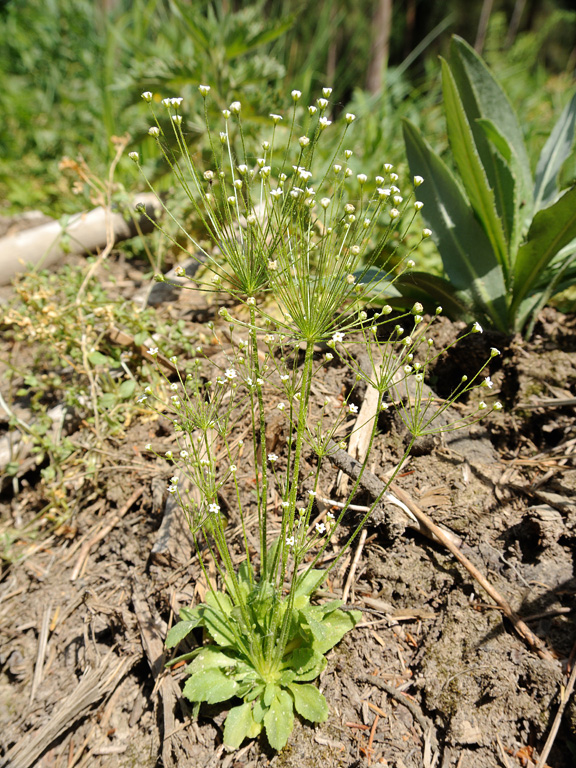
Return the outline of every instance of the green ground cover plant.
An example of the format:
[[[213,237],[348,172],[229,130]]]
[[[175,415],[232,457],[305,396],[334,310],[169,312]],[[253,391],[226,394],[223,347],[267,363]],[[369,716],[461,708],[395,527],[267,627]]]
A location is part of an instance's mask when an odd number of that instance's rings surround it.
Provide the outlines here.
[[[410,122],[404,121],[404,134],[409,163],[413,172],[425,174],[429,182],[421,194],[425,207],[423,215],[433,232],[442,260],[446,278],[419,273],[410,276],[411,283],[443,303],[452,315],[469,320],[476,316],[495,329],[507,334],[524,331],[529,336],[538,313],[554,294],[570,286],[576,276],[573,262],[576,255],[576,185],[572,182],[562,187],[562,168],[572,155],[576,115],[576,94],[569,102],[552,131],[539,157],[534,182],[519,122],[505,94],[482,60],[464,40],[456,37],[452,41],[450,62],[442,60],[443,95],[449,140],[461,183]]]
[[[407,257],[384,280],[368,254],[380,254],[394,233],[408,230],[422,206],[408,184],[403,191],[393,165],[385,161],[375,179],[363,173],[347,146],[355,115],[347,112],[337,126],[328,116],[332,89],[325,88],[313,104],[303,104],[301,91],[291,91],[292,107],[286,114],[270,113],[266,137],[256,148],[244,139],[241,101],[232,102],[213,125],[209,85],[200,85],[198,99],[203,99],[212,154],[208,167],[198,166],[186,143],[183,98],[163,98],[159,116],[155,94],[143,92],[154,119],[149,131],[190,199],[200,225],[197,233],[180,228],[183,241],[172,239],[177,248],[196,254],[201,266],[187,286],[217,293],[227,304],[218,311],[223,323],[211,327],[216,339],[228,338],[229,350],[217,364],[204,356],[201,346],[189,359],[170,358],[179,374],[166,378],[164,393],[146,385],[138,400],[169,417],[178,446],[164,455],[176,470],[167,490],[177,498],[194,537],[208,590],[204,603],[180,611],[180,621],[168,632],[168,648],[192,641],[197,628],[204,630],[204,643],[178,654],[170,663],[189,661],[183,694],[197,705],[233,700],[224,729],[224,742],[231,750],[264,731],[272,748],[281,749],[288,741],[296,714],[313,723],[328,718],[327,701],[312,683],[326,666],[325,654],[359,621],[359,612],[344,610],[341,601],[312,602],[316,591],[345,554],[381,497],[375,501],[327,568],[318,568],[357,490],[369,456],[339,513],[320,512],[320,468],[335,450],[345,447],[359,406],[352,389],[341,404],[328,396],[319,408],[313,401],[314,382],[322,368],[338,362],[379,392],[379,407],[367,422],[372,447],[378,431],[378,414],[395,404],[414,441],[419,436],[471,424],[501,405],[480,403],[442,428],[434,421],[460,395],[481,386],[487,393],[493,385],[483,366],[473,377],[464,377],[451,396],[439,406],[423,389],[427,370],[437,356],[430,335],[436,314],[426,320],[420,304],[393,316],[391,306],[371,303],[413,264]],[[226,533],[227,522],[222,500],[225,491],[242,526],[243,557],[237,569]],[[283,420],[287,448],[278,454],[265,448],[270,399]],[[320,146],[329,131],[339,131],[331,163],[318,162]],[[369,373],[358,368],[353,344],[361,346],[371,362]],[[242,493],[242,478],[254,471],[255,492],[247,502]],[[314,455],[315,468],[303,481],[304,453]],[[257,550],[251,547],[250,516],[257,518]],[[246,446],[236,427],[248,421]],[[400,393],[402,383],[414,394],[406,400]],[[276,511],[269,508],[273,490],[279,500]],[[210,579],[210,565],[217,570],[219,585]],[[167,112],[172,136],[163,134]],[[413,186],[418,192],[425,180],[416,176]],[[148,354],[170,353],[155,346]],[[411,450],[409,445],[390,482]],[[140,156],[133,151],[130,158],[140,166]],[[468,333],[483,331],[477,322]],[[419,241],[431,234],[424,228]]]

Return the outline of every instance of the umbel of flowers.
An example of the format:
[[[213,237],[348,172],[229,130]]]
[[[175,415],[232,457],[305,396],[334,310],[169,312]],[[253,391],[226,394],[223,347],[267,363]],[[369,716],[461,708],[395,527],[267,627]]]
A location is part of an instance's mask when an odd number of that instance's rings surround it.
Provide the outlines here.
[[[204,604],[180,610],[180,620],[168,634],[167,647],[176,647],[202,626],[208,642],[172,660],[189,660],[184,695],[194,702],[241,701],[230,708],[224,731],[224,743],[231,749],[264,731],[272,748],[283,748],[293,728],[294,712],[310,722],[323,722],[329,716],[326,701],[313,683],[326,665],[325,655],[360,619],[359,611],[342,611],[340,600],[316,604],[310,600],[329,572],[317,567],[356,492],[370,453],[338,514],[322,513],[318,503],[320,466],[336,445],[345,449],[348,420],[359,412],[349,396],[336,412],[329,397],[319,411],[310,399],[315,375],[336,357],[379,391],[382,409],[394,400],[399,381],[412,380],[417,397],[401,405],[400,414],[414,437],[435,431],[433,403],[422,394],[426,370],[435,357],[420,303],[396,318],[388,333],[381,333],[392,311],[382,300],[399,270],[411,269],[410,252],[395,273],[386,274],[378,265],[394,231],[399,228],[400,240],[422,206],[411,190],[402,190],[393,166],[384,162],[380,175],[370,179],[355,166],[347,138],[355,116],[347,113],[336,127],[331,119],[330,88],[325,88],[315,104],[301,106],[301,93],[293,89],[288,114],[270,114],[266,135],[254,151],[243,134],[241,102],[233,101],[214,130],[209,119],[209,86],[200,85],[211,157],[209,167],[198,167],[186,144],[187,127],[180,98],[164,99],[158,116],[152,92],[142,94],[152,110],[154,125],[149,129],[194,208],[200,237],[196,237],[171,217],[182,235],[171,240],[188,253],[192,249],[202,263],[193,287],[222,292],[242,309],[235,318],[227,308],[220,309],[231,345],[225,367],[213,366],[209,377],[201,348],[187,364],[178,364],[177,380],[167,380],[165,393],[145,389],[139,400],[170,415],[178,448],[164,455],[177,468],[167,490],[178,499],[192,531],[209,588]],[[233,564],[221,501],[225,490],[236,506],[245,556],[238,570]],[[285,418],[286,448],[280,456],[266,450],[267,402],[275,397],[274,411]],[[347,347],[351,338],[367,350],[373,371],[361,370]],[[301,477],[305,449],[315,454],[316,469],[302,488]],[[243,501],[242,478],[248,471],[255,477],[255,501]],[[479,385],[492,386],[479,372],[469,380],[463,379],[454,396]],[[256,511],[259,549],[255,554],[247,519]],[[203,550],[212,560],[220,576],[219,589],[211,583]],[[234,429],[248,415],[251,426],[245,445]],[[476,413],[451,425],[454,429],[492,410],[482,402]],[[370,513],[342,546],[331,567],[339,562]],[[371,419],[369,449],[377,433],[377,414]],[[177,152],[168,151],[165,130],[169,130]],[[324,343],[329,350],[320,360],[314,350]],[[280,503],[271,511],[272,489]],[[339,136],[328,143],[326,136],[337,129]],[[418,176],[413,181],[416,188],[425,181]],[[373,304],[369,321],[366,304]]]

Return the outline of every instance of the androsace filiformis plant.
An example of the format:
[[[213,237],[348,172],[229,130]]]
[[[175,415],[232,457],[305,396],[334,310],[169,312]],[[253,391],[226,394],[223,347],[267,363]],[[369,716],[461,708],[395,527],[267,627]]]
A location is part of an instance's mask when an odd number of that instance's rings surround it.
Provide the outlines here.
[[[330,572],[319,567],[360,483],[358,478],[337,517],[321,506],[320,468],[335,446],[345,447],[351,419],[360,410],[353,391],[341,402],[329,395],[320,407],[311,396],[316,377],[337,358],[378,390],[382,409],[395,400],[399,382],[411,380],[416,395],[401,405],[401,415],[414,437],[434,431],[432,402],[422,395],[424,375],[433,358],[428,335],[430,325],[419,304],[395,319],[386,332],[391,307],[371,311],[367,305],[395,280],[396,271],[385,281],[365,254],[380,254],[396,227],[403,233],[421,206],[410,191],[402,193],[393,165],[386,163],[374,181],[355,169],[344,142],[355,115],[345,114],[338,149],[326,167],[316,168],[315,153],[325,131],[336,129],[329,117],[331,91],[328,87],[314,105],[299,107],[300,92],[292,91],[293,107],[289,118],[271,114],[268,135],[253,155],[243,142],[240,101],[223,112],[222,131],[212,132],[206,112],[211,151],[210,168],[199,168],[187,149],[185,119],[179,112],[181,99],[164,99],[180,155],[166,154],[177,179],[189,195],[203,235],[196,237],[182,228],[182,233],[203,262],[192,286],[221,292],[236,308],[220,308],[221,323],[211,326],[216,339],[227,338],[227,350],[215,363],[204,357],[202,347],[188,364],[172,359],[183,373],[175,380],[166,380],[167,398],[147,388],[141,398],[169,413],[178,447],[164,455],[177,467],[168,490],[177,497],[193,533],[209,590],[204,604],[182,610],[166,641],[171,648],[202,626],[209,643],[179,657],[190,661],[184,693],[191,701],[214,703],[236,698],[243,701],[230,709],[223,736],[230,749],[263,731],[275,749],[284,747],[293,728],[294,711],[311,722],[322,722],[329,716],[325,699],[312,683],[326,666],[324,655],[359,621],[360,612],[343,610],[340,600],[313,605],[311,598]],[[277,453],[266,449],[266,427],[272,412],[284,415],[285,448]],[[235,568],[227,537],[226,511],[239,522],[245,557],[239,569]],[[349,342],[362,345],[373,364],[370,375],[358,370]],[[256,512],[259,552],[250,546],[249,517]],[[454,396],[489,381],[479,375],[463,381]],[[368,513],[330,563],[335,567],[368,517]],[[214,560],[221,584],[217,590],[208,577],[206,556]],[[157,118],[150,131],[163,149],[163,121]],[[254,476],[255,492],[247,501],[243,489],[247,474]],[[489,408],[483,403],[467,420],[459,420],[453,427],[476,420]],[[251,427],[245,445],[236,427],[247,418]],[[370,448],[377,434],[377,416],[370,418]],[[305,452],[315,466],[303,476]],[[199,86],[201,97],[209,99],[209,86]],[[142,98],[153,106],[153,95],[145,92]],[[409,260],[398,271],[411,269]],[[482,331],[477,323],[469,333]]]

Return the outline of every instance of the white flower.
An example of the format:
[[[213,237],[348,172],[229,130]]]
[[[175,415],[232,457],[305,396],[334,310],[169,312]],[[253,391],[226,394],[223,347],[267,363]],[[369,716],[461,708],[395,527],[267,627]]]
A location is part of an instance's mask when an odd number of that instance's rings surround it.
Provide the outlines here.
[[[234,196],[230,196],[227,198],[227,202],[231,205],[235,204],[236,202],[236,197]]]
[[[235,114],[239,114],[239,113],[241,109],[241,104],[239,101],[235,101],[230,104],[230,111]]]
[[[167,491],[171,494],[175,494],[177,491],[178,490],[176,486],[170,485],[167,487]]]
[[[424,308],[422,304],[419,302],[415,302],[411,310],[412,314],[420,314],[422,313]]]
[[[149,355],[154,356],[158,354],[158,347],[151,347],[147,349],[147,351]]]
[[[210,513],[217,514],[220,512],[220,508],[218,504],[217,503],[213,503],[209,505],[209,509]]]
[[[278,456],[274,453],[269,453],[267,458],[269,462],[274,463],[278,460]]]
[[[334,520],[335,518],[334,514],[331,512],[327,512],[325,516],[331,520]]]
[[[288,501],[283,501],[281,504],[282,507],[286,509],[289,508],[290,504],[290,502]]]
[[[358,255],[360,252],[360,247],[356,245],[355,245],[350,248],[350,252],[354,255]]]
[[[400,216],[400,212],[395,208],[392,208],[390,211],[390,218],[394,220]]]
[[[403,197],[399,195],[394,195],[393,200],[394,204],[396,205],[400,205],[403,201]]]
[[[317,494],[317,492],[313,490],[308,490],[308,495],[311,497],[315,497]]]
[[[265,140],[264,140],[261,145],[264,150],[267,151],[270,149],[270,142]]]
[[[390,189],[384,188],[377,188],[377,191],[376,189],[378,195],[381,200],[388,198],[390,195]]]
[[[421,185],[424,181],[424,179],[422,176],[416,175],[415,175],[413,179],[414,186],[417,187]]]
[[[491,389],[492,389],[494,385],[489,375],[482,381],[481,386]]]
[[[390,172],[393,168],[395,166],[391,165],[393,164],[385,163],[383,167],[386,172]]]
[[[422,238],[427,238],[431,236],[432,235],[432,231],[428,228],[424,228],[422,231]]]
[[[352,274],[348,274],[346,277],[346,281],[351,285],[353,285],[355,282],[355,276]]]
[[[393,185],[391,185],[390,189],[393,194],[398,194],[400,193],[400,189],[397,187]]]
[[[332,353],[327,353],[325,356],[325,360],[328,362],[332,361],[334,357]]]
[[[365,174],[358,174],[357,177],[358,182],[362,185],[367,182],[367,175]]]
[[[287,546],[292,547],[290,546],[294,546],[295,542],[294,536],[289,536],[288,538],[287,536],[285,541]]]
[[[328,100],[324,98],[320,98],[316,100],[318,105],[323,111],[328,105]]]
[[[498,400],[495,404],[494,402],[493,410],[498,411],[502,410],[503,406]]]
[[[490,356],[492,357],[499,356],[501,353],[498,349],[493,347],[493,348],[490,349]]]
[[[325,129],[331,125],[332,121],[331,121],[324,117],[321,117],[319,120],[320,131]]]
[[[199,91],[203,97],[206,97],[210,91],[211,90],[210,86],[206,85],[199,85],[198,88]]]
[[[157,126],[153,126],[149,128],[148,133],[150,135],[154,137],[158,137],[160,135],[160,131],[158,127]]]
[[[310,140],[307,136],[303,136],[299,138],[299,142],[300,146],[304,148],[305,147],[309,145],[310,141]]]
[[[483,333],[483,329],[481,325],[477,322],[475,322],[472,328],[472,332],[475,333]]]
[[[487,407],[486,403],[484,401],[480,401],[480,402],[478,405],[478,409],[481,410],[485,410]]]
[[[233,380],[237,375],[236,371],[232,368],[228,368],[230,369],[226,369],[224,376],[229,380]]]
[[[325,210],[329,206],[331,201],[330,198],[325,197],[320,200],[320,204]]]
[[[414,268],[415,264],[415,261],[411,259],[409,259],[406,263],[406,265],[407,269],[411,269]]]
[[[291,91],[291,94],[292,98],[295,102],[299,100],[302,95],[301,91],[295,89]]]
[[[188,458],[189,454],[186,450],[182,450],[179,455],[180,455],[181,458]]]
[[[270,116],[275,124],[276,124],[283,119],[281,115],[271,113]]]
[[[283,194],[283,190],[278,188],[277,188],[270,191],[271,196],[276,200],[278,200],[281,196]]]
[[[358,406],[354,404],[350,404],[349,403],[348,408],[349,413],[353,413],[354,414],[358,413]]]
[[[416,210],[420,210],[422,209],[424,205],[423,202],[419,201],[415,201],[414,203],[414,207]]]
[[[281,411],[284,411],[286,407],[286,405],[282,402],[281,402],[277,405],[277,409]]]
[[[152,446],[151,443],[147,443],[145,446],[145,450],[149,451],[152,450]]]
[[[356,118],[356,117],[357,116],[352,113],[346,113],[345,117],[345,121],[347,124],[351,124]]]
[[[274,271],[277,270],[277,261],[273,260],[269,260],[267,264],[267,266],[270,271]]]
[[[167,459],[172,460],[173,458],[173,452],[170,450],[169,450],[165,452],[165,456]]]
[[[146,102],[149,103],[152,99],[153,95],[150,91],[146,91],[141,94],[141,98]]]
[[[246,301],[246,304],[250,306],[254,306],[256,302],[254,297],[248,297]]]
[[[181,115],[173,115],[172,118],[173,122],[178,126],[179,126],[183,123],[182,122],[183,119]]]
[[[237,466],[232,464],[229,469],[230,469],[230,472],[235,473],[237,470]]]
[[[324,97],[328,98],[331,94],[333,89],[329,87],[323,87],[322,89],[322,93]]]
[[[136,402],[139,403],[145,402],[147,400],[147,396],[146,395],[142,395],[138,398],[137,398]]]
[[[324,523],[316,523],[315,528],[319,535],[323,534],[326,530],[326,527]]]
[[[332,337],[332,341],[336,343],[340,343],[343,341],[344,337],[344,333],[340,332],[335,332]]]
[[[397,181],[399,177],[398,176],[396,173],[391,173],[390,175],[390,179],[393,181]]]
[[[128,155],[128,157],[132,160],[137,163],[139,160],[139,156],[138,152],[129,152]]]

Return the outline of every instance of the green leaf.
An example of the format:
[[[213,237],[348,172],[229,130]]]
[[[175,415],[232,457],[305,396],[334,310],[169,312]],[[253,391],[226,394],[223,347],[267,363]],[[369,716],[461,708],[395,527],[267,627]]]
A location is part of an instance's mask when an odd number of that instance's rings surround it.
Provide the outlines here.
[[[548,205],[558,196],[558,176],[565,161],[570,156],[574,140],[576,128],[576,92],[571,100],[566,106],[551,133],[541,153],[536,170],[534,196],[534,208],[536,212]]]
[[[292,731],[294,722],[293,699],[286,690],[280,690],[266,713],[264,717],[264,725],[266,729],[266,735],[271,746],[276,750],[280,750],[285,746]]]
[[[492,122],[511,148],[513,155],[510,162],[518,183],[518,206],[522,206],[524,215],[529,221],[532,209],[532,194],[533,186],[529,160],[524,141],[524,137],[516,114],[507,96],[482,59],[466,41],[457,36],[453,36],[451,43],[450,65],[472,129],[480,156],[492,188],[497,190],[499,186],[497,182],[498,169],[493,166],[490,149],[481,135],[481,120],[488,120]],[[499,210],[502,215],[502,210],[499,204]]]
[[[298,581],[295,593],[296,596],[304,595],[309,596],[313,593],[314,590],[318,588],[325,574],[324,570],[312,569],[305,573],[303,577]]]
[[[265,706],[270,707],[274,699],[280,691],[280,687],[272,683],[266,684],[263,696],[263,701]]]
[[[421,301],[431,314],[438,305],[441,305],[445,314],[452,318],[462,319],[467,322],[480,318],[473,314],[473,297],[470,291],[459,292],[449,280],[432,274],[418,271],[410,271],[400,275],[397,281],[397,285],[403,295],[412,299]]]
[[[420,135],[417,129],[409,121],[403,120],[403,131],[411,173],[425,177],[425,182],[418,190],[418,195],[424,204],[423,215],[427,225],[431,228],[447,275],[455,289],[471,296],[471,313],[476,310],[489,319],[494,327],[505,332],[508,330],[507,293],[503,277],[503,272],[484,230],[478,223],[468,202],[451,172]]]
[[[310,681],[315,679],[325,668],[327,663],[324,656],[310,647],[305,647],[297,649],[287,656],[282,665],[291,669],[296,673],[296,681]]]
[[[238,684],[234,678],[225,674],[220,668],[208,668],[195,672],[186,682],[183,691],[184,696],[192,701],[204,701],[210,703],[216,703],[225,701],[237,695],[238,688]]]
[[[173,648],[192,632],[194,628],[198,626],[199,622],[199,618],[187,621],[179,621],[171,628],[167,634],[165,644],[167,648]]]
[[[510,311],[515,312],[522,301],[538,283],[541,274],[559,251],[576,237],[576,184],[561,196],[554,204],[537,212],[533,220],[528,233],[526,242],[520,247],[516,260],[513,304]]]
[[[477,122],[491,142],[496,150],[492,156],[493,178],[492,184],[495,193],[498,211],[502,222],[507,243],[509,256],[509,266],[512,264],[520,238],[524,215],[518,199],[516,178],[519,172],[517,160],[513,150],[508,143],[506,138],[500,131],[497,125],[489,119],[478,119]]]
[[[117,396],[113,393],[104,393],[98,397],[98,405],[104,410],[108,410],[114,408],[117,402]]]
[[[241,705],[233,708],[229,712],[225,723],[224,732],[224,744],[230,749],[238,749],[245,738],[253,738],[258,735],[262,727],[261,723],[255,723],[252,712],[252,703],[245,703]]]
[[[187,671],[191,674],[204,669],[215,668],[225,668],[237,666],[238,661],[223,652],[215,646],[205,646],[188,667]]]
[[[345,611],[337,610],[325,617],[322,623],[324,634],[323,639],[315,639],[313,646],[317,652],[324,654],[338,643],[346,633],[352,629],[361,619],[362,615],[360,611]]]
[[[442,72],[443,94],[449,140],[458,169],[471,204],[489,239],[498,261],[505,273],[508,271],[509,261],[502,225],[496,209],[494,193],[488,182],[486,171],[482,163],[464,107],[453,76],[446,61],[442,60]]]
[[[94,351],[88,355],[88,360],[92,365],[96,365],[115,366],[117,361],[97,351]]]
[[[135,391],[136,383],[134,379],[130,379],[123,381],[119,388],[119,395],[122,399],[126,399],[131,397]]]
[[[312,722],[323,722],[327,720],[329,709],[325,698],[315,686],[308,684],[290,684],[289,689],[294,698],[294,705],[296,712],[306,719]]]

